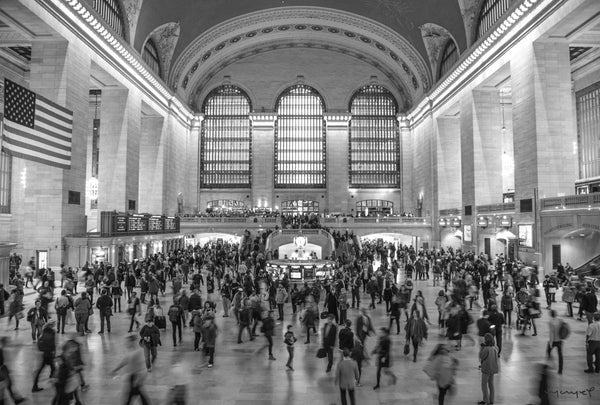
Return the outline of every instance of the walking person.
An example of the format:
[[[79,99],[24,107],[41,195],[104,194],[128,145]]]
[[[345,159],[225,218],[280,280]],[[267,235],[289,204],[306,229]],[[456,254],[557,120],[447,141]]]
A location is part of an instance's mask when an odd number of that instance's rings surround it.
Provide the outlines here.
[[[55,321],[51,319],[45,324],[38,342],[38,348],[42,353],[42,360],[40,366],[35,375],[32,390],[32,392],[37,392],[42,390],[38,384],[41,373],[46,366],[49,366],[51,370],[50,376],[54,375],[55,369],[54,361],[56,349],[56,334],[53,328]]]
[[[366,358],[366,354],[362,342],[355,335],[354,339],[353,346],[351,353],[351,357],[357,364],[359,372],[359,377],[357,380],[357,386],[361,386],[360,380],[362,375],[362,363]]]
[[[155,361],[157,356],[157,346],[162,344],[160,337],[160,333],[159,329],[155,326],[152,318],[146,319],[146,325],[144,325],[140,331],[140,336],[141,338],[140,343],[144,351],[144,355],[146,363],[146,367],[148,372],[152,372],[152,365]]]
[[[286,344],[286,348],[288,353],[288,360],[286,364],[286,368],[291,371],[294,371],[293,365],[294,351],[294,345],[297,340],[294,334],[292,325],[287,325],[287,329],[284,335],[284,343]]]
[[[9,317],[7,326],[9,326],[12,318],[15,318],[15,330],[19,330],[19,322],[24,316],[22,311],[24,310],[23,300],[23,296],[17,288],[11,291],[9,299]]]
[[[175,297],[173,304],[170,306],[167,314],[172,326],[172,330],[173,346],[176,347],[177,345],[176,336],[177,338],[177,330],[178,332],[179,342],[181,345],[182,339],[182,324],[184,321],[184,316],[183,311],[178,301]]]
[[[511,294],[508,288],[507,288],[504,293],[501,300],[501,307],[506,323],[509,328],[512,328],[512,314],[514,306],[513,305],[513,299]]]
[[[494,403],[495,390],[494,385],[494,375],[498,373],[499,369],[498,364],[498,352],[494,344],[494,339],[491,333],[487,333],[484,337],[484,343],[481,344],[481,348],[479,354],[481,377],[481,387],[483,396],[483,400],[478,402],[478,405],[489,405]]]
[[[438,405],[444,405],[446,395],[455,383],[455,378],[458,362],[454,357],[450,356],[448,346],[444,344],[438,344],[432,353],[425,366],[424,370],[432,380],[435,380],[438,390]]]
[[[283,284],[280,283],[277,288],[276,294],[275,295],[275,299],[278,310],[278,316],[277,320],[279,321],[283,321],[284,319],[284,304],[287,300],[289,295],[285,288],[284,288]]]
[[[358,366],[355,361],[350,358],[350,350],[346,347],[343,351],[343,356],[341,361],[337,365],[335,376],[335,384],[339,386],[341,397],[341,401],[342,405],[347,405],[346,391],[350,399],[350,404],[355,405],[355,390],[356,382],[360,377]]]
[[[31,325],[31,332],[33,343],[41,336],[42,332],[44,326],[48,320],[48,316],[47,311],[43,308],[40,300],[39,299],[35,301],[35,306],[28,311],[27,316],[27,320]]]
[[[202,328],[202,335],[204,343],[204,353],[209,356],[208,368],[212,368],[214,364],[214,356],[215,352],[216,340],[218,333],[218,328],[215,322],[213,313],[209,315],[207,315],[203,321]]]
[[[135,335],[131,335],[127,337],[127,349],[126,355],[113,371],[115,373],[125,366],[126,372],[126,389],[125,387],[126,396],[125,405],[129,405],[135,403],[133,398],[139,398],[142,405],[149,405],[149,402],[143,390],[143,385],[147,374],[143,372],[144,366],[144,354],[137,343]]]
[[[425,322],[428,318],[424,303],[424,300],[422,296],[417,296],[411,309],[410,317],[405,328],[406,332],[406,336],[405,353],[408,354],[406,347],[412,341],[413,349],[413,362],[416,362],[419,347],[423,339],[427,339],[427,326]]]
[[[112,284],[110,292],[110,295],[112,295],[113,302],[114,312],[122,312],[121,307],[121,298],[123,294],[123,292],[119,281],[115,280]]]
[[[377,344],[375,348],[372,353],[377,355],[377,371],[376,375],[377,380],[376,385],[372,388],[375,390],[380,388],[380,384],[381,372],[388,375],[392,378],[392,385],[396,384],[397,379],[394,373],[389,370],[391,366],[391,341],[389,335],[389,329],[384,327],[380,329],[381,333]]]
[[[595,373],[600,373],[600,311],[593,314],[593,323],[588,326],[586,333],[586,356],[588,368],[583,372],[588,373],[597,372]]]
[[[96,306],[99,310],[100,319],[101,323],[101,329],[97,334],[104,334],[104,325],[106,320],[107,332],[110,333],[111,331],[111,325],[110,320],[112,313],[113,302],[111,298],[108,294],[107,289],[103,289],[100,296],[96,302]]]
[[[337,325],[333,322],[335,317],[331,314],[329,314],[323,328],[323,339],[322,344],[327,354],[328,363],[327,366],[326,371],[328,374],[331,370],[333,365],[333,351],[335,347],[335,343],[337,335]]]
[[[7,342],[7,338],[4,337],[0,338],[0,343],[2,346],[0,349],[0,405],[5,405],[6,391],[13,402],[17,405],[25,401],[27,399],[19,395],[13,387],[13,383],[10,372],[6,364],[5,365],[4,351],[3,349]]]
[[[563,327],[564,321],[557,317],[557,313],[556,310],[551,310],[550,313],[551,318],[549,322],[549,338],[547,348],[547,356],[550,360],[552,351],[556,346],[558,353],[558,374],[562,374],[563,370],[563,341],[564,337],[560,335],[565,332],[560,329],[566,327],[566,323]]]
[[[201,340],[202,336],[202,318],[200,310],[193,310],[191,318],[191,326],[193,326],[194,336],[195,334],[194,343],[194,351],[199,351],[199,344]]]
[[[357,317],[356,324],[356,334],[359,339],[364,346],[366,338],[368,335],[375,332],[372,321],[370,317],[367,313],[366,308],[361,308],[361,314]]]
[[[250,329],[250,325],[252,320],[252,309],[248,299],[246,299],[241,310],[238,315],[239,319],[238,340],[238,344],[242,344],[242,338],[241,340],[243,329],[247,329],[251,341],[255,339]]]
[[[273,347],[273,339],[275,324],[273,317],[273,310],[269,310],[267,317],[262,320],[261,332],[263,333],[267,341],[267,344],[269,356],[269,360],[276,360],[274,356],[272,351]]]
[[[139,329],[140,327],[140,323],[137,317],[142,315],[142,311],[140,299],[137,296],[137,292],[132,292],[130,297],[128,300],[128,313],[130,316],[130,325],[128,333],[131,333],[133,328],[134,323],[136,324],[136,328]]]

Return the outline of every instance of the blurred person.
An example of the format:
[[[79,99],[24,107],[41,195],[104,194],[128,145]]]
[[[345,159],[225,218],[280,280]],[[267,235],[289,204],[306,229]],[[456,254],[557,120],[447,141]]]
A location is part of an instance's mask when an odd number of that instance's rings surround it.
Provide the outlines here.
[[[438,390],[438,405],[444,405],[446,395],[455,384],[455,377],[458,365],[458,360],[450,355],[448,346],[444,344],[438,344],[429,358],[424,370],[432,380],[435,380]]]
[[[343,355],[342,360],[337,364],[335,376],[335,384],[339,386],[341,397],[341,401],[342,405],[347,405],[346,391],[350,399],[350,404],[355,405],[355,391],[356,381],[359,381],[360,376],[357,363],[350,358],[350,351],[347,347],[342,350]]]
[[[12,318],[15,318],[15,330],[19,330],[19,322],[24,316],[22,312],[24,308],[23,301],[23,295],[21,295],[18,289],[11,290],[9,301],[9,310],[8,308],[9,316],[7,326],[9,326]]]
[[[40,366],[35,375],[32,390],[32,392],[37,392],[43,390],[38,385],[39,377],[45,366],[49,366],[51,370],[50,376],[54,375],[55,371],[55,366],[54,361],[56,349],[56,334],[53,328],[55,321],[51,319],[45,324],[38,342],[38,348],[42,353],[42,359]]]
[[[0,342],[1,347],[0,351],[0,405],[8,405],[8,402],[6,400],[6,392],[15,404],[19,404],[25,401],[26,399],[16,392],[13,386],[13,382],[11,376],[11,374],[5,362],[4,353],[4,346],[5,348],[8,342],[7,337],[1,337]]]
[[[593,323],[588,325],[586,333],[586,356],[588,368],[583,372],[590,373],[594,372],[594,365],[595,367],[595,372],[600,374],[600,311],[593,314]]]
[[[550,310],[550,314],[551,318],[549,322],[549,339],[547,345],[547,356],[550,360],[552,351],[556,346],[558,353],[558,374],[562,374],[563,370],[563,338],[561,335],[561,327],[563,327],[564,321],[557,317],[557,312],[554,310]]]
[[[326,350],[327,356],[328,361],[326,371],[327,373],[331,371],[333,364],[333,351],[335,347],[335,343],[337,336],[337,325],[333,322],[335,318],[333,314],[329,314],[325,323],[323,327],[322,347]]]
[[[42,332],[44,326],[48,320],[48,315],[46,310],[42,306],[41,300],[37,299],[34,304],[35,306],[28,311],[27,316],[27,320],[31,325],[31,332],[33,343],[41,336]]]
[[[142,311],[140,299],[137,296],[137,294],[134,290],[128,300],[128,313],[130,316],[130,322],[129,333],[131,333],[133,328],[134,323],[136,324],[136,328],[139,329],[140,327],[140,323],[137,317],[142,315]]]
[[[273,339],[275,324],[273,317],[273,310],[269,310],[267,316],[268,317],[263,318],[262,322],[261,331],[264,335],[267,341],[267,344],[269,356],[269,360],[276,360],[274,356],[272,351],[273,347]]]
[[[395,385],[397,379],[394,373],[389,370],[391,366],[391,341],[389,335],[389,329],[384,327],[379,330],[381,331],[378,342],[372,353],[377,355],[377,369],[376,376],[377,380],[376,385],[372,388],[375,390],[380,388],[380,381],[382,369],[385,374],[389,375],[392,379],[392,385]]]
[[[125,368],[126,372],[126,389],[125,387],[126,396],[125,405],[129,405],[133,403],[134,398],[138,397],[143,405],[148,405],[150,404],[143,390],[144,382],[147,374],[143,372],[144,368],[144,356],[145,356],[137,342],[135,335],[129,335],[127,338],[127,348],[126,355],[113,371],[113,373],[117,373],[121,368]]]

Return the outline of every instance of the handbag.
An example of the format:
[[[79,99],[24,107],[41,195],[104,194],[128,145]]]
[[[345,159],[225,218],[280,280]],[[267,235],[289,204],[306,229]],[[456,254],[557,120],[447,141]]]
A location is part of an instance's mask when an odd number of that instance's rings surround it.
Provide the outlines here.
[[[15,318],[18,320],[22,319],[23,317],[24,319],[24,314],[22,312],[18,312],[15,314]]]
[[[324,348],[319,348],[316,354],[316,357],[320,359],[327,357],[327,350]]]
[[[408,355],[410,352],[410,347],[408,343],[407,342],[404,346],[404,350],[403,351],[404,355]]]

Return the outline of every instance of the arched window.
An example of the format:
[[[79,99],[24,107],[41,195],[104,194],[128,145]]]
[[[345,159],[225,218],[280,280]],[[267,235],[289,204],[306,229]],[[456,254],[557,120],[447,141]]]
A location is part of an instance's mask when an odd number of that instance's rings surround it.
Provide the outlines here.
[[[275,172],[275,187],[282,188],[326,188],[326,155],[324,113],[324,103],[317,91],[307,85],[296,85],[284,91],[277,100],[276,109],[278,115],[276,124],[275,139],[275,154],[274,158]]]
[[[125,39],[125,16],[120,7],[118,0],[92,0],[92,6],[112,29],[120,36]]]
[[[224,85],[211,91],[205,100],[203,107],[204,117],[200,142],[200,188],[249,188],[251,184],[251,130],[249,114],[251,110],[249,97],[240,89],[231,85]]]
[[[161,68],[159,55],[157,49],[153,40],[150,37],[146,42],[143,50],[142,57],[145,63],[157,74],[161,77]]]
[[[448,73],[458,60],[459,56],[458,50],[455,42],[451,39],[449,39],[444,47],[440,61],[438,78],[442,78],[446,73]]]
[[[482,6],[478,19],[476,34],[476,40],[483,37],[487,32],[504,14],[509,8],[512,0],[485,0]]]
[[[350,164],[349,181],[352,188],[377,188],[382,187],[399,188],[401,179],[400,166],[400,145],[398,123],[396,116],[398,109],[397,104],[392,94],[382,86],[376,85],[367,85],[358,90],[353,96],[350,102],[350,111],[352,115],[350,126],[350,139],[349,144]]]

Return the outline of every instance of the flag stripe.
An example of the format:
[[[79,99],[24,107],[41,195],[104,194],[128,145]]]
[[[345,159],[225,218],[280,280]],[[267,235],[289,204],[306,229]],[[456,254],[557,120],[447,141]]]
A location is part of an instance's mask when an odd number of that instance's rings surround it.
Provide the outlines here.
[[[8,131],[13,132],[19,134],[25,133],[29,134],[33,136],[39,137],[50,144],[54,144],[66,147],[70,150],[72,144],[70,139],[64,139],[64,137],[54,136],[51,138],[47,137],[43,137],[40,128],[31,128],[6,120],[5,121],[5,127]]]
[[[38,102],[36,106],[36,110],[38,114],[41,112],[50,117],[58,120],[63,124],[67,126],[72,126],[73,122],[72,123],[72,119],[70,119],[61,114],[56,113],[52,108],[48,108],[48,105]]]
[[[40,137],[36,135],[36,131],[31,131],[33,130],[26,131],[11,127],[13,123],[5,125],[5,130],[7,133],[6,138],[18,140],[22,142],[26,142],[30,141],[41,147],[45,145],[53,150],[57,152],[68,153],[70,154],[71,150],[71,145],[59,144],[45,138]]]
[[[7,153],[11,156],[33,161],[43,164],[52,166],[68,170],[70,167],[70,163],[59,163],[50,160],[44,159],[44,154],[35,154],[35,156],[31,155],[26,149],[22,152],[18,152],[14,150],[10,150],[7,148],[5,148]]]
[[[37,93],[36,94],[36,101],[41,101],[44,103],[48,106],[57,110],[57,113],[61,113],[62,114],[66,117],[68,118],[72,116],[72,111],[66,108],[61,106],[41,95]]]
[[[37,124],[49,131],[48,135],[56,134],[61,136],[70,138],[69,134],[71,133],[71,129],[68,129],[57,125],[55,121],[49,120],[42,116],[36,113],[35,117],[35,121],[34,128],[36,123]]]
[[[70,152],[64,153],[59,153],[52,151],[45,146],[41,147],[36,146],[35,143],[30,141],[26,142],[22,142],[14,138],[4,137],[4,144],[12,145],[16,147],[20,147],[30,151],[44,154],[48,157],[50,157],[69,162],[70,158]]]
[[[37,122],[34,126],[33,130],[39,131],[41,136],[42,133],[46,136],[52,137],[55,141],[61,141],[66,142],[70,144],[71,142],[71,138],[66,136],[61,135],[56,132],[54,132],[53,128],[41,122]]]

